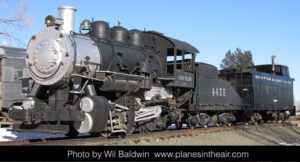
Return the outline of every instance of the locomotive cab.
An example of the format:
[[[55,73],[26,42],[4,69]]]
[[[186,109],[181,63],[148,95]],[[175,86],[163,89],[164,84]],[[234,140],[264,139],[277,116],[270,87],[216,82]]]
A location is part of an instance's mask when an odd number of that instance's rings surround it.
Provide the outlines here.
[[[174,48],[168,48],[167,57],[166,56],[167,64],[167,77],[174,78],[173,82],[169,84],[169,86],[180,87],[194,88],[194,82],[193,84],[194,79],[194,75],[193,75],[195,63],[195,57],[196,53],[187,52],[187,51]]]
[[[160,59],[161,63],[162,71],[162,76],[158,78],[167,84],[165,86],[171,87],[194,88],[194,79],[195,57],[197,53],[199,53],[198,49],[191,45],[187,43],[173,38],[167,37],[160,33],[153,31],[148,31],[144,33],[145,35],[144,39],[145,47],[153,49]]]
[[[172,76],[176,73],[176,70],[180,70],[185,72],[189,72],[192,73],[194,68],[195,54],[196,53],[185,52],[187,51],[172,48],[168,48],[167,56],[166,61],[167,59],[167,75]]]

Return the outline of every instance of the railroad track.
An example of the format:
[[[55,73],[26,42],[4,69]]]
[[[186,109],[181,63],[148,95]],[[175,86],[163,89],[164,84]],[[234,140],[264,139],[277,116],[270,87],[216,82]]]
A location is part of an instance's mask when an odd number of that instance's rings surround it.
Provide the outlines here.
[[[152,140],[161,141],[166,140],[174,138],[187,137],[197,136],[204,133],[212,133],[224,131],[256,129],[257,128],[268,127],[281,125],[282,126],[294,126],[297,124],[293,124],[289,120],[288,122],[280,123],[268,122],[270,123],[251,124],[233,125],[229,126],[227,125],[216,127],[201,128],[189,129],[184,129],[170,130],[155,132],[135,134],[127,135],[124,139],[124,136],[120,135],[109,137],[98,137],[84,136],[72,139],[66,137],[62,138],[48,138],[44,139],[24,140],[16,141],[0,142],[0,146],[9,146],[30,145],[52,145],[59,146],[57,145],[70,146],[82,146],[87,145],[87,146],[110,145],[133,145],[141,143],[141,142],[146,143],[151,143]],[[298,120],[300,119],[289,119],[292,121]]]

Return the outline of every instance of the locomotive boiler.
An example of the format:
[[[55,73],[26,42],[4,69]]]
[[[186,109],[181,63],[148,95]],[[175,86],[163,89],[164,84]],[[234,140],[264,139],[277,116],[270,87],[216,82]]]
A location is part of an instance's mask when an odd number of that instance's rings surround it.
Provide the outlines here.
[[[21,103],[17,103],[9,109],[9,118],[21,121],[21,124],[15,124],[13,129],[19,131],[35,131],[57,133],[65,133],[72,136],[82,133],[99,134],[104,132],[109,133],[131,133],[135,131],[146,132],[166,129],[170,124],[174,124],[179,128],[186,123],[190,128],[198,125],[204,127],[209,123],[220,124],[232,123],[244,117],[256,121],[266,115],[286,119],[289,112],[294,112],[292,86],[293,79],[287,75],[287,67],[277,65],[277,69],[286,71],[286,73],[276,73],[270,72],[261,67],[251,67],[245,70],[228,71],[224,70],[219,72],[216,67],[203,63],[195,62],[195,58],[199,51],[188,43],[166,36],[159,32],[151,31],[128,30],[118,25],[111,28],[107,22],[83,20],[78,34],[73,30],[74,23],[75,7],[58,7],[59,13],[59,18],[50,15],[46,17],[45,22],[47,26],[31,38],[27,48],[26,65],[29,76],[22,79],[22,91],[28,95]],[[256,91],[257,79],[267,77],[271,86],[272,77],[282,81],[289,89],[283,93],[278,90],[281,95],[288,94],[285,102],[281,102],[280,95],[270,97],[272,101],[278,100],[269,106],[257,102]],[[259,72],[262,68],[265,72]],[[278,81],[277,86],[281,87]]]

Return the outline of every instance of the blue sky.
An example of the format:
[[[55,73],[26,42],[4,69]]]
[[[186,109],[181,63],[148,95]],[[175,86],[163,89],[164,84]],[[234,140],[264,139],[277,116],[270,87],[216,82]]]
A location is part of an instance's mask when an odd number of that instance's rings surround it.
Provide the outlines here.
[[[200,54],[197,58],[198,61],[209,63],[218,67],[226,52],[229,49],[233,51],[238,47],[244,50],[251,50],[253,54],[253,59],[255,64],[260,64],[271,63],[271,55],[276,55],[276,63],[290,66],[290,75],[295,78],[294,86],[295,98],[300,100],[300,73],[299,69],[300,63],[300,0],[126,0],[56,0],[25,0],[28,4],[28,12],[32,20],[32,25],[25,29],[16,32],[17,36],[26,43],[31,36],[40,30],[44,27],[44,18],[50,14],[58,17],[57,7],[63,5],[75,6],[77,9],[75,20],[75,30],[78,31],[80,22],[84,19],[104,20],[109,22],[110,26],[117,25],[118,19],[121,23],[121,25],[129,29],[154,30],[164,33],[164,34],[187,42],[193,45],[199,49]],[[0,14],[7,16],[3,10]]]

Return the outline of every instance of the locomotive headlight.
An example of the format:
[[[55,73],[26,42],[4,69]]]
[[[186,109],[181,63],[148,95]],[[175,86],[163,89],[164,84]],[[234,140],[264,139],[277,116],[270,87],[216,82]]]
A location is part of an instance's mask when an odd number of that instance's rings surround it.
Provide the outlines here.
[[[57,25],[62,25],[64,23],[63,19],[53,17],[52,15],[48,15],[45,19],[45,25],[46,23],[47,27]]]
[[[47,26],[51,26],[55,24],[55,18],[53,16],[49,15],[45,18],[45,23]]]

